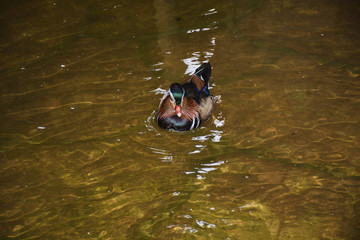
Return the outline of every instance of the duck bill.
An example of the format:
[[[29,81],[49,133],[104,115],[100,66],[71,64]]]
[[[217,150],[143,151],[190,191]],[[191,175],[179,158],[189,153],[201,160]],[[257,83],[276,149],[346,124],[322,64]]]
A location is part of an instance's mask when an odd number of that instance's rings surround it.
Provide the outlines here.
[[[181,115],[181,106],[175,106],[175,111],[177,116],[180,117],[181,117],[182,113]]]

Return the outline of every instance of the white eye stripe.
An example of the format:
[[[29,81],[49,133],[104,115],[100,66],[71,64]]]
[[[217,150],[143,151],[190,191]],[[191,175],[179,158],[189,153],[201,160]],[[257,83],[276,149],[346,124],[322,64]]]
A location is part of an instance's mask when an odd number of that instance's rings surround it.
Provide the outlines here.
[[[170,96],[172,101],[175,102],[175,99],[172,92],[169,90],[168,89],[168,93]],[[183,91],[181,99],[181,103],[182,102],[185,94],[185,91]]]
[[[172,101],[175,102],[175,99],[171,91],[169,89],[168,94],[169,94]]]

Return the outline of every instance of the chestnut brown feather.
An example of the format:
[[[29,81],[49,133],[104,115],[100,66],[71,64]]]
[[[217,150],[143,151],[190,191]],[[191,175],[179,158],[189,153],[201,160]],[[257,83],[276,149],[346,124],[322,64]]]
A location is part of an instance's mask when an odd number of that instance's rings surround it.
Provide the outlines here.
[[[158,113],[158,118],[163,119],[164,119],[171,116],[176,115],[175,108],[174,110],[174,105],[171,101],[171,100],[170,96],[168,96],[161,102]]]
[[[191,120],[194,118],[196,118],[198,115],[198,105],[196,101],[190,98],[188,98],[185,96],[183,101],[182,112],[182,116],[185,116],[182,118],[184,118],[190,121]]]
[[[185,95],[182,104],[182,114],[181,118],[183,118],[187,120],[191,120],[193,118],[198,116],[198,104],[193,99],[187,98]],[[167,96],[161,103],[160,108],[159,106],[158,118],[163,119],[176,115],[175,108],[174,110],[174,105],[171,101],[171,100],[170,96]]]
[[[189,82],[193,82],[200,91],[205,85],[204,81],[199,78],[198,76],[194,75],[191,76],[185,80],[182,84]]]

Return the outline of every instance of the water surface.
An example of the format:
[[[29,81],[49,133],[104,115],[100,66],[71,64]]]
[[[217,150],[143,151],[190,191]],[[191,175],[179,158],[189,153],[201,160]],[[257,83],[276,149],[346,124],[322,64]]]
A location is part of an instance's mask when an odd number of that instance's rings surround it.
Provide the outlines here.
[[[360,5],[358,1],[210,1],[204,2],[182,1],[40,1],[1,2],[0,59],[0,170],[0,239],[358,239],[360,235],[360,122]],[[213,118],[200,128],[186,133],[165,132],[156,126],[154,118],[161,96],[172,82],[180,82],[204,61],[210,61],[213,67],[211,91],[217,101]]]

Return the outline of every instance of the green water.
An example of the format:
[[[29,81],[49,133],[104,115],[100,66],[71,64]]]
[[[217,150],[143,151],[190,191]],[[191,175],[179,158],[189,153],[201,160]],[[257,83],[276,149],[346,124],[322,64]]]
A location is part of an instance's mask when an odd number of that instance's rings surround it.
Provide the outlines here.
[[[288,239],[360,239],[360,1],[214,1],[64,1],[32,0],[0,2],[0,239]],[[213,67],[211,91],[217,101],[213,119],[198,129],[183,133],[165,132],[157,127],[153,119],[162,95],[172,82],[182,82],[202,61],[210,61]]]

